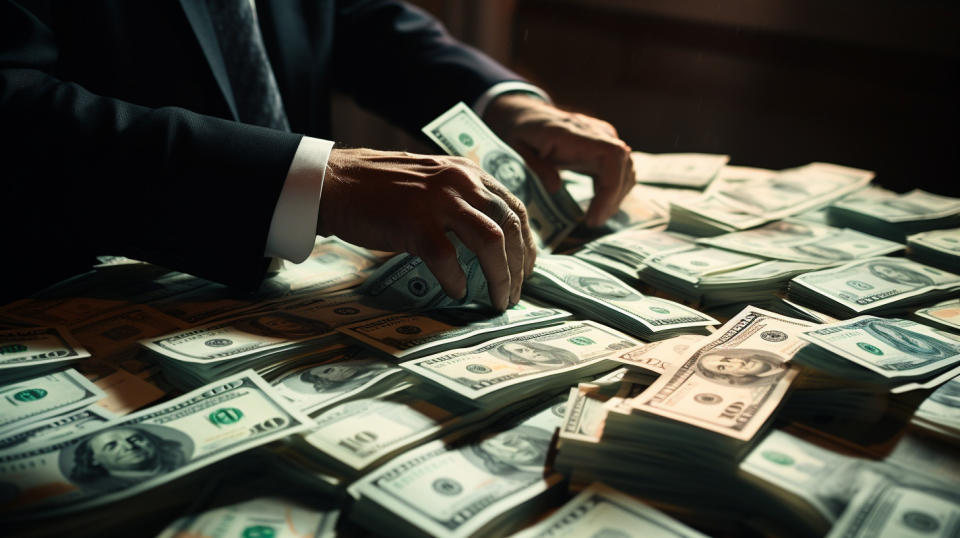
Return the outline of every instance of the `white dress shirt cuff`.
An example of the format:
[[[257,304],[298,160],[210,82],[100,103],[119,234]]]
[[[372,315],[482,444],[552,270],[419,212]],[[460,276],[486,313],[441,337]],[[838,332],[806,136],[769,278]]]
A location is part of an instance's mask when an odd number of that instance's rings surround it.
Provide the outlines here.
[[[312,251],[316,240],[319,203],[328,159],[334,143],[330,141],[304,136],[301,140],[291,164],[273,214],[265,250],[265,256],[282,258],[297,263],[304,261]]]
[[[548,103],[553,103],[548,94],[538,87],[526,82],[516,81],[506,81],[494,85],[481,95],[474,103],[472,108],[479,117],[482,117],[486,109],[493,100],[503,94],[510,93],[526,93],[531,94],[542,99]]]

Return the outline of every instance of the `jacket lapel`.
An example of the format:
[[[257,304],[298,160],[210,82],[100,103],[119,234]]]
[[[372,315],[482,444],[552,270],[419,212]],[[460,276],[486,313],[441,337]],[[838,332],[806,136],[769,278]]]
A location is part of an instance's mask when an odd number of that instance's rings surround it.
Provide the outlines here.
[[[233,94],[222,55],[206,5],[203,0],[179,0],[192,29],[200,45],[209,66],[220,90],[235,121],[239,118]]]

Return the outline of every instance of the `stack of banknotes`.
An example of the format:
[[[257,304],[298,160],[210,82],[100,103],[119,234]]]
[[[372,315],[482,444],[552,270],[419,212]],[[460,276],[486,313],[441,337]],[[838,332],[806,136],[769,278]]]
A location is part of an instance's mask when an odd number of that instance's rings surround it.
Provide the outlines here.
[[[911,257],[923,263],[947,270],[954,273],[960,273],[960,228],[926,231],[911,235],[906,238]]]
[[[856,229],[873,235],[887,238],[895,241],[904,242],[907,236],[921,232],[931,230],[957,227],[960,223],[960,199],[933,194],[920,190],[916,190],[900,195],[880,188],[870,188],[838,201],[828,208],[828,219],[832,224]]]

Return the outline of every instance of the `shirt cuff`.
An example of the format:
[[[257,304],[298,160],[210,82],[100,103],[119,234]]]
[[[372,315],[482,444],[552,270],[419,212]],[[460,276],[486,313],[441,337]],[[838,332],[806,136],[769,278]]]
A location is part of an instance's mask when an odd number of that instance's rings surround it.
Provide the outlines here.
[[[316,239],[319,205],[327,163],[334,142],[305,136],[301,140],[292,161],[273,214],[265,249],[265,257],[278,257],[297,263],[304,261],[312,251]]]
[[[474,103],[472,108],[479,117],[483,117],[485,110],[495,98],[507,93],[527,93],[540,98],[547,102],[552,104],[552,101],[548,94],[538,87],[526,82],[518,81],[506,81],[494,85],[481,95]]]

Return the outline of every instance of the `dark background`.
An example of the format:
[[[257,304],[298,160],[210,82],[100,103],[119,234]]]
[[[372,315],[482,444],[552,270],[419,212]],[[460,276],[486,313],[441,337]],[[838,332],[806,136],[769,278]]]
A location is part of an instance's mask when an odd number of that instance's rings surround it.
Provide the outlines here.
[[[950,0],[726,0],[421,0],[414,2],[444,20],[454,35],[483,49],[548,91],[558,105],[608,119],[634,149],[651,152],[701,152],[730,154],[731,163],[779,169],[821,160],[877,171],[876,183],[898,191],[916,188],[960,196],[957,126],[960,120],[960,3]],[[338,140],[349,145],[434,152],[432,148],[361,112],[341,99],[335,112]]]

